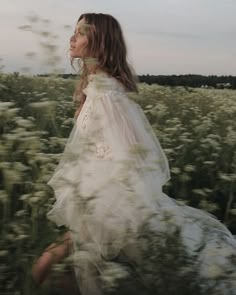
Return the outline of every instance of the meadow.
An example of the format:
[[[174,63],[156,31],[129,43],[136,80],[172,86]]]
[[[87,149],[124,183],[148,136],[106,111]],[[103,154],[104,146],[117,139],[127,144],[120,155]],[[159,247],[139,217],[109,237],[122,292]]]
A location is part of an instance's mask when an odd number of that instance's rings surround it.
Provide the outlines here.
[[[75,109],[72,99],[73,92],[76,84],[76,79],[63,79],[55,76],[49,77],[33,77],[16,74],[0,74],[0,220],[0,261],[0,294],[4,295],[11,294],[19,295],[38,294],[43,291],[36,290],[31,277],[31,269],[34,259],[66,229],[58,228],[46,219],[46,214],[50,209],[55,200],[53,191],[47,184],[55,169],[74,123],[73,117]],[[171,179],[163,189],[165,193],[183,203],[205,210],[219,218],[232,232],[236,234],[236,113],[236,90],[226,89],[208,89],[184,87],[180,86],[172,87],[139,83],[139,94],[129,94],[130,98],[134,100],[142,107],[158,138],[168,158],[171,172]]]

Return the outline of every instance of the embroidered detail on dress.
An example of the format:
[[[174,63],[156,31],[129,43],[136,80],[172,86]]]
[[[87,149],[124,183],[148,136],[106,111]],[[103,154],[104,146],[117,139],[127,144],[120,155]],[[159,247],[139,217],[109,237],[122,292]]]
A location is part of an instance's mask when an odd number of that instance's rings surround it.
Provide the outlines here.
[[[112,159],[112,150],[110,146],[104,142],[98,142],[100,143],[96,143],[96,156],[100,158],[107,159]]]
[[[89,118],[91,115],[93,111],[92,105],[90,104],[86,109],[84,116],[82,118],[81,125],[81,129],[82,127],[83,131],[85,131],[87,127],[87,125]]]

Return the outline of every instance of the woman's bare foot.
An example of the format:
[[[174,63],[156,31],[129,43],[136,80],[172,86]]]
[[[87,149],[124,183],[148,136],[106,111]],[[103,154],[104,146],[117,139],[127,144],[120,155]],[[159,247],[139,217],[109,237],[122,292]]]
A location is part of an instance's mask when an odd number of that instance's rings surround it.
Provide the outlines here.
[[[53,243],[48,247],[45,250],[42,254],[37,260],[34,264],[32,268],[32,275],[36,283],[41,284],[49,275],[53,264],[58,263],[65,257],[69,255],[71,246],[72,244],[70,237],[70,233],[66,232],[58,243]]]

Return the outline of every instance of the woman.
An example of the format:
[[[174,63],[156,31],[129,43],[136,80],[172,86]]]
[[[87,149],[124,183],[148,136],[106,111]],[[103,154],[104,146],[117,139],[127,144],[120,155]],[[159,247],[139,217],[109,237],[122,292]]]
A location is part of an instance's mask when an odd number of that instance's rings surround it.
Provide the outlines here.
[[[184,281],[190,287],[180,288],[183,294],[198,294],[202,291],[210,295],[210,289],[219,292],[223,287],[224,292],[219,294],[229,294],[234,289],[233,280],[228,277],[234,273],[235,263],[232,259],[236,253],[236,244],[231,234],[224,225],[208,214],[194,208],[179,205],[172,199],[162,192],[162,187],[170,178],[167,159],[147,119],[139,106],[128,98],[127,91],[137,91],[136,83],[126,59],[126,47],[120,25],[114,17],[104,14],[87,13],[80,16],[73,35],[70,40],[70,54],[72,59],[79,58],[82,63],[82,74],[73,99],[81,104],[75,114],[76,120],[57,169],[48,184],[55,190],[56,202],[47,217],[59,226],[65,225],[69,230],[66,237],[68,243],[54,249],[48,257],[41,257],[33,270],[34,278],[39,281],[54,262],[59,261],[71,251],[76,280],[82,294],[104,294],[108,292],[118,292],[135,290],[136,294],[153,294],[153,290],[159,289],[159,294],[174,294],[178,288],[166,289],[166,279],[162,276],[167,270],[169,282],[178,278],[178,282]],[[219,269],[228,274],[226,278],[220,274]],[[182,261],[174,267],[177,257]],[[174,275],[170,276],[171,269],[175,270]]]

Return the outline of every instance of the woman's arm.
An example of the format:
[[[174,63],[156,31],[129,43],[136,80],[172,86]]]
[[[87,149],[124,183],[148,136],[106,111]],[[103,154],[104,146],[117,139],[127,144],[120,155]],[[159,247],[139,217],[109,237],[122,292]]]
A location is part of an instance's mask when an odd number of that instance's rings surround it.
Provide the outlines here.
[[[40,284],[49,276],[51,268],[53,264],[58,263],[72,252],[72,242],[69,231],[63,235],[59,242],[52,243],[52,244],[48,246],[38,259],[37,259],[32,268],[32,275],[36,283]]]

